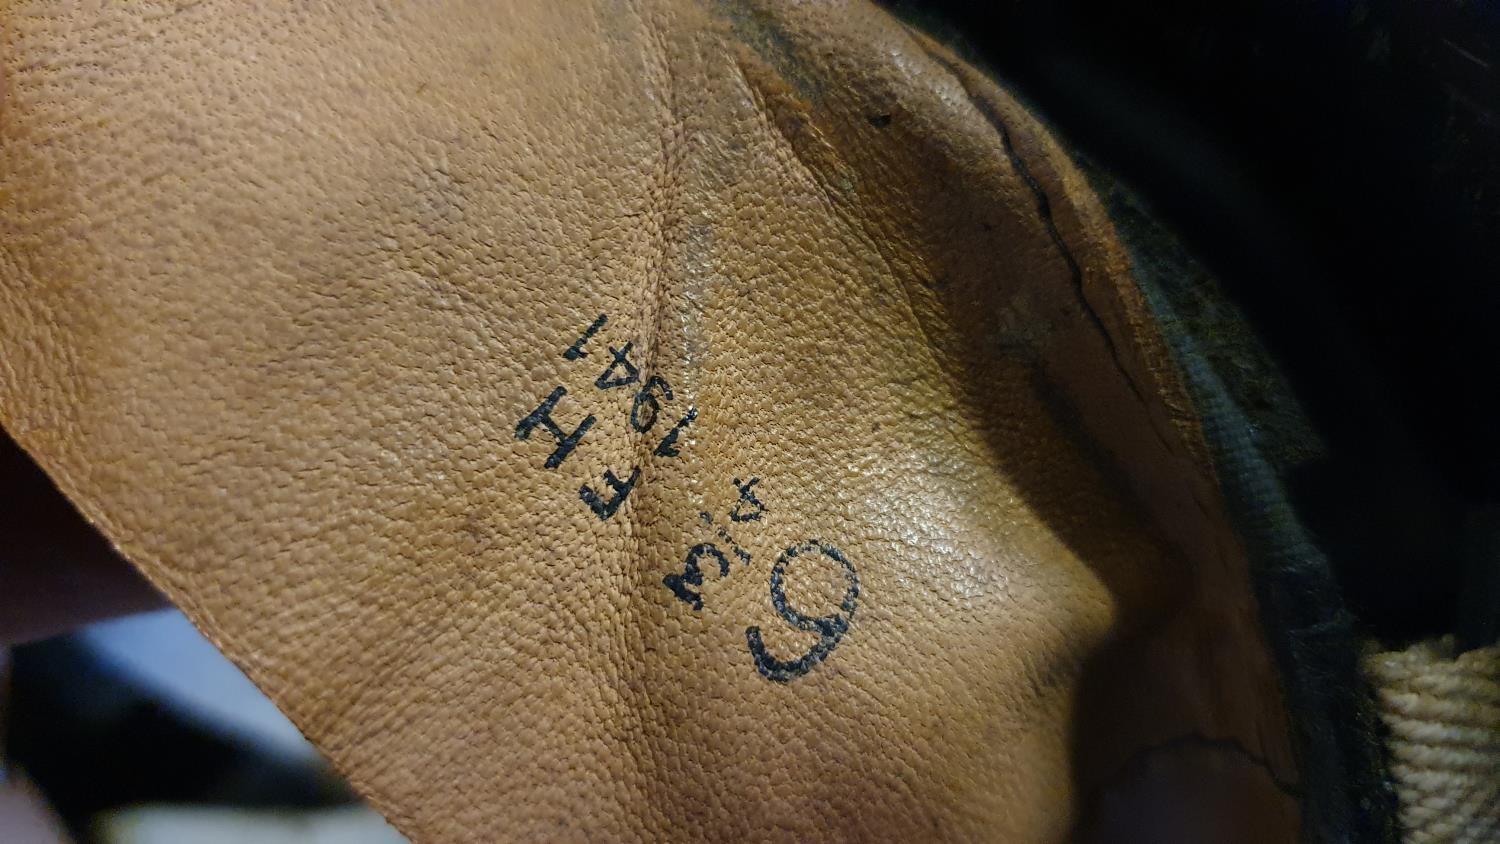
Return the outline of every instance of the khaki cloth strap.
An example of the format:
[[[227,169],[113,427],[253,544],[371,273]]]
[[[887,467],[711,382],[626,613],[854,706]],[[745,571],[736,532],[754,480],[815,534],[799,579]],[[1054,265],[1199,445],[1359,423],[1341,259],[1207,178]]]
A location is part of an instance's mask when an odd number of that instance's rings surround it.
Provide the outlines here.
[[[1500,842],[1500,647],[1481,648],[1455,656],[1452,638],[1420,643],[1404,650],[1371,654],[1365,664],[1377,692],[1381,715],[1388,728],[1392,770],[1408,842]]]

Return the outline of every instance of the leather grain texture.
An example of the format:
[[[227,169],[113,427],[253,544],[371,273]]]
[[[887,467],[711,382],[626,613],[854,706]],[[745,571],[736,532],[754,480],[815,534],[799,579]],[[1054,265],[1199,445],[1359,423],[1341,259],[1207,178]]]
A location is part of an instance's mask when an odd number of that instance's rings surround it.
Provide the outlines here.
[[[1228,526],[1192,410],[1097,200],[1048,132],[995,83],[867,3],[205,3],[11,2],[0,13],[0,422],[98,527],[264,688],[399,828],[419,842],[518,840],[1062,840],[1140,751],[1192,735],[1231,745],[1275,783],[1296,783],[1278,683],[1258,629],[1241,546]],[[1260,789],[1266,838],[1293,837],[1297,810],[1282,789]]]

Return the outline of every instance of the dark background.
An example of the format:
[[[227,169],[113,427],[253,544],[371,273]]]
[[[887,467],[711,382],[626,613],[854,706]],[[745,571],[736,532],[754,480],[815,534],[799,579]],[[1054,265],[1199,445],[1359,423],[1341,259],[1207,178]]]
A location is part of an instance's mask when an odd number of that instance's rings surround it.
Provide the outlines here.
[[[1283,474],[1288,495],[1330,559],[1350,606],[1369,632],[1393,644],[1456,630],[1469,645],[1495,638],[1500,611],[1493,561],[1500,546],[1500,447],[1494,434],[1500,350],[1500,95],[1500,4],[1455,0],[1237,0],[1130,3],[1069,0],[983,4],[941,1],[896,3],[895,10],[960,44],[969,57],[1011,84],[1075,149],[1138,191],[1221,282],[1288,379],[1327,450]]]

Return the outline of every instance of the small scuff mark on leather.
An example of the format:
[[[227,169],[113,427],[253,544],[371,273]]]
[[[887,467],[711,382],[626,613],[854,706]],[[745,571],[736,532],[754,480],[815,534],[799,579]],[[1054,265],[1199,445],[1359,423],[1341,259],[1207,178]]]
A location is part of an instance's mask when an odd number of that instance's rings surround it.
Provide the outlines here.
[[[714,5],[721,18],[727,22],[735,41],[748,47],[782,79],[795,89],[800,99],[806,102],[819,101],[823,95],[823,82],[818,76],[808,73],[804,64],[796,56],[796,44],[769,11],[726,0],[717,0]]]

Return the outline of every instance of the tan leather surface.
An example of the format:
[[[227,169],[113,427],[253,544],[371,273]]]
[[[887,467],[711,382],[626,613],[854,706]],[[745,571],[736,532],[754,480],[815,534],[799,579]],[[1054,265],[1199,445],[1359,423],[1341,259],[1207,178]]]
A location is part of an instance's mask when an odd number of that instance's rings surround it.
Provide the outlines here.
[[[5,3],[0,131],[0,421],[100,528],[268,691],[401,829],[420,842],[523,839],[1060,840],[1140,750],[1191,734],[1238,744],[1282,781],[1295,781],[1276,679],[1256,627],[1242,550],[1227,528],[1191,413],[1107,222],[1053,138],[1002,90],[869,4],[456,2],[426,3]],[[533,412],[562,387],[550,417],[561,436],[594,419],[570,452]],[[640,470],[626,498],[611,512],[612,486]]]

